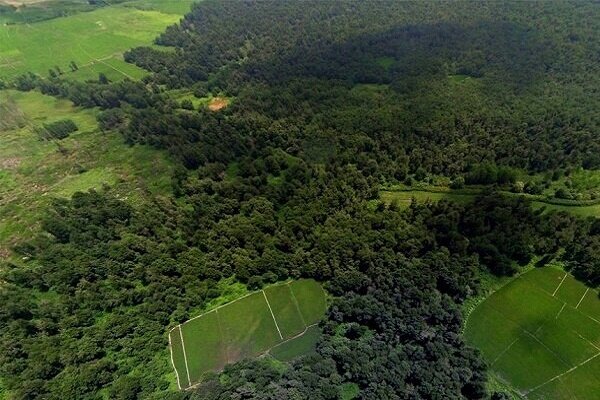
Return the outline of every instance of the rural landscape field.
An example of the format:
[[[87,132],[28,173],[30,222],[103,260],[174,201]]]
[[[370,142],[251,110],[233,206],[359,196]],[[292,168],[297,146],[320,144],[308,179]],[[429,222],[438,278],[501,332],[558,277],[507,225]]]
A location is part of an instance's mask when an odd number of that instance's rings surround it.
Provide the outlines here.
[[[177,372],[179,387],[184,388],[200,383],[203,374],[210,371],[218,371],[228,364],[245,358],[259,355],[277,348],[275,355],[295,352],[299,355],[313,351],[315,343],[310,341],[319,338],[311,333],[318,322],[323,316],[326,308],[325,293],[317,282],[310,280],[300,280],[268,287],[213,309],[173,328],[169,333],[169,337],[173,364]],[[302,337],[308,333],[308,341]]]
[[[219,400],[230,399],[385,400],[389,399],[544,400],[600,400],[600,231],[600,7],[596,1],[420,2],[320,0],[0,0],[0,400]]]

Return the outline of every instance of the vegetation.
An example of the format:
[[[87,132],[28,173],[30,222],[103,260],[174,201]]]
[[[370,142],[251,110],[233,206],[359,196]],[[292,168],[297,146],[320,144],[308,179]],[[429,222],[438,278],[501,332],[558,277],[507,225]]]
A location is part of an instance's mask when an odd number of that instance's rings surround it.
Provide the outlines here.
[[[0,24],[0,36],[11,39],[0,41],[0,79],[10,80],[24,73],[30,72],[46,76],[58,75],[70,79],[82,80],[97,79],[99,73],[105,74],[110,80],[139,79],[145,75],[146,71],[124,62],[121,54],[131,47],[151,44],[154,37],[167,26],[177,22],[183,13],[188,10],[192,0],[180,0],[177,7],[163,7],[155,2],[151,2],[143,7],[139,7],[139,2],[99,2],[95,5],[87,5],[77,1],[49,2],[23,7],[13,14],[17,18],[24,18],[24,24]],[[71,68],[73,62],[78,68]],[[0,14],[0,22],[4,14]],[[81,10],[90,12],[77,12]]]
[[[494,372],[503,380],[508,382],[529,398],[540,399],[593,399],[598,394],[594,382],[597,371],[596,356],[600,355],[600,313],[600,301],[596,292],[587,288],[561,269],[553,266],[530,270],[512,281],[490,296],[472,312],[466,324],[466,337],[468,342],[478,347]]]
[[[51,154],[61,160],[67,144],[74,159],[87,155],[77,178],[63,180],[44,198],[22,184],[23,175],[0,169],[3,189],[22,197],[8,197],[7,213],[31,203],[39,229],[20,234],[21,220],[10,227],[12,256],[0,267],[0,383],[9,399],[318,399],[505,399],[505,387],[497,378],[491,386],[485,357],[499,352],[496,344],[475,338],[480,351],[464,340],[463,311],[485,292],[491,276],[506,280],[537,262],[555,260],[592,290],[600,282],[600,222],[556,210],[534,210],[531,195],[567,202],[593,202],[599,157],[597,46],[599,29],[598,7],[593,3],[355,2],[223,2],[209,0],[197,3],[179,24],[169,26],[152,47],[132,48],[122,58],[150,72],[141,80],[117,80],[107,74],[86,82],[66,78],[83,72],[86,62],[149,41],[150,32],[177,19],[160,11],[179,9],[180,5],[135,1],[34,24],[61,24],[72,43],[78,20],[85,29],[98,20],[92,57],[27,61],[5,82],[14,98],[3,109],[17,110],[19,96],[53,100],[59,109],[43,121],[32,121],[30,112],[13,112],[0,139],[5,152],[14,151],[9,140],[23,141],[32,154]],[[265,285],[303,278],[318,280],[332,297],[323,319],[323,303],[303,316],[305,327],[318,320],[318,338],[272,348],[272,356],[242,359],[206,376],[197,388],[179,392],[168,349],[169,328]],[[547,378],[564,372],[590,352],[589,344],[581,339],[559,349],[554,341],[573,336],[571,318],[590,343],[589,324],[579,323],[581,306],[596,313],[596,300],[570,308],[583,286],[569,279],[559,298],[547,295],[542,286],[548,281],[535,270],[513,281],[472,312],[481,332],[495,328],[506,307],[483,312],[500,297],[500,307],[536,304],[514,313],[517,320],[497,328],[504,341],[514,326],[527,330],[496,366],[515,387],[541,397],[570,388],[585,397],[599,388],[584,367],[536,389]],[[232,353],[256,355],[278,342],[259,295],[221,308]],[[438,184],[469,194],[465,201],[412,202],[406,208],[378,200],[382,186]],[[177,328],[186,343],[201,334],[212,359],[225,364],[215,327],[216,311]],[[71,118],[80,130],[57,142],[32,141],[31,127]],[[0,44],[0,56],[10,61],[20,58],[15,49],[40,47],[39,36],[19,36],[21,25],[12,26],[15,41]],[[180,371],[184,343],[171,334],[175,368]],[[187,365],[194,376],[209,368],[201,357],[192,356]],[[282,318],[284,336],[299,330],[298,318]],[[538,332],[540,318],[557,316],[562,301],[568,303],[561,314]],[[275,306],[273,313],[293,315],[290,301]],[[310,305],[314,297],[294,291],[298,304]],[[33,177],[45,171],[39,162],[28,170]],[[317,350],[287,361],[314,344]],[[260,333],[249,339],[250,321]],[[273,298],[292,296],[273,288]],[[467,193],[470,184],[480,185],[477,193]],[[252,319],[260,303],[263,318]],[[532,378],[513,373],[527,369]],[[598,357],[585,364],[596,368]],[[161,163],[167,153],[173,163]]]
[[[401,208],[406,208],[414,201],[423,202],[438,201],[443,199],[461,203],[465,203],[472,202],[475,198],[486,190],[477,188],[452,190],[452,189],[433,187],[427,187],[429,188],[412,190],[409,188],[405,188],[398,190],[382,190],[380,193],[380,200],[387,204],[393,204]],[[564,211],[574,215],[585,217],[600,217],[600,201],[563,201],[553,198],[548,199],[538,195],[523,195],[531,201],[532,208],[541,209],[546,212],[555,211]],[[513,196],[524,196],[520,194],[515,194],[508,192],[503,192],[504,195]]]

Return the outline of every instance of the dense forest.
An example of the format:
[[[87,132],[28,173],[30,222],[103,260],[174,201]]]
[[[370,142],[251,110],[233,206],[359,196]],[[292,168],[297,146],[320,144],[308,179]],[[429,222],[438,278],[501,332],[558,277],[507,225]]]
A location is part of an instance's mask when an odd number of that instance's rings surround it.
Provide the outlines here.
[[[480,274],[512,275],[536,256],[562,259],[575,276],[593,286],[600,286],[600,221],[532,209],[527,199],[503,196],[492,188],[472,203],[415,203],[406,209],[377,201],[380,184],[423,178],[432,173],[488,184],[511,182],[519,169],[531,172],[600,167],[598,63],[600,22],[598,4],[582,2],[475,3],[471,2],[221,2],[209,0],[196,4],[189,15],[157,39],[157,44],[176,47],[169,52],[148,48],[132,49],[125,58],[153,72],[144,82],[102,80],[81,83],[26,74],[13,83],[20,90],[40,89],[44,93],[71,99],[77,106],[102,108],[98,121],[103,130],[118,129],[129,144],[144,143],[169,152],[178,165],[172,177],[173,198],[159,197],[139,208],[117,199],[108,188],[54,201],[38,237],[14,248],[26,265],[6,265],[0,277],[0,378],[15,399],[338,399],[346,387],[358,387],[358,399],[505,399],[507,394],[487,390],[487,367],[476,350],[466,345],[461,335],[463,302],[480,292]],[[312,277],[324,283],[333,300],[321,325],[323,332],[315,354],[297,359],[285,368],[263,359],[242,361],[209,378],[197,389],[179,393],[169,390],[166,330],[220,295],[218,281],[231,277],[253,288],[292,277]],[[185,87],[201,98],[209,93],[232,97],[232,104],[218,112],[177,104],[168,93]],[[48,130],[66,134],[76,128],[64,121]]]

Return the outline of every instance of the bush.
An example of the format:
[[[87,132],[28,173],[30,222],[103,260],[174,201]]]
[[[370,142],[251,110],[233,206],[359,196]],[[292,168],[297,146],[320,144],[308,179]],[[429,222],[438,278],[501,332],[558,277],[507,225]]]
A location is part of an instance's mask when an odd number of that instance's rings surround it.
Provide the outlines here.
[[[70,119],[66,119],[47,124],[43,124],[43,127],[37,129],[38,133],[42,139],[46,140],[50,140],[54,139],[59,140],[66,138],[73,132],[77,131],[78,129],[77,125]]]

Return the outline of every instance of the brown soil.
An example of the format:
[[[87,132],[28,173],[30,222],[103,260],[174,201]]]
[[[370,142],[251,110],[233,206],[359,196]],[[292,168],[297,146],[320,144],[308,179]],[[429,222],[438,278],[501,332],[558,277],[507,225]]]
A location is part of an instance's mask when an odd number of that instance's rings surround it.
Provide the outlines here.
[[[225,98],[220,97],[216,97],[212,99],[211,100],[208,106],[209,110],[214,111],[218,111],[226,107],[229,103],[229,101]]]
[[[20,163],[20,158],[14,157],[11,157],[7,158],[0,158],[0,169],[14,169],[18,167]]]

